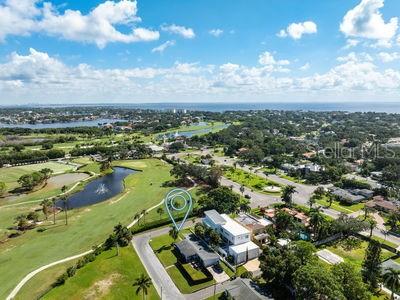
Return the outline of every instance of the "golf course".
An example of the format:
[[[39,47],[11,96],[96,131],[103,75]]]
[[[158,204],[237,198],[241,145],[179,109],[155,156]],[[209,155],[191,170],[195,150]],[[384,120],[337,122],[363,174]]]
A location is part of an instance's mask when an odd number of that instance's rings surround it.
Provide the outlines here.
[[[0,245],[0,265],[9,272],[0,274],[0,298],[5,298],[23,277],[33,270],[52,262],[90,250],[95,245],[102,243],[112,231],[113,227],[120,222],[124,225],[131,223],[136,214],[160,202],[169,188],[162,185],[171,178],[170,173],[170,166],[162,161],[155,159],[148,159],[144,160],[115,161],[112,165],[135,169],[140,171],[126,177],[124,181],[124,191],[118,195],[106,201],[92,205],[68,211],[68,225],[65,226],[64,213],[57,213],[55,225],[50,216],[48,221],[44,220],[34,229],[25,231],[21,235],[9,239]],[[40,210],[40,202],[29,202],[60,194],[60,187],[49,188],[35,192],[23,199],[17,199],[23,204],[15,206],[0,206],[0,225],[2,230],[12,226],[16,215],[34,210]],[[54,277],[46,278],[51,284]],[[39,217],[43,220],[43,214]]]

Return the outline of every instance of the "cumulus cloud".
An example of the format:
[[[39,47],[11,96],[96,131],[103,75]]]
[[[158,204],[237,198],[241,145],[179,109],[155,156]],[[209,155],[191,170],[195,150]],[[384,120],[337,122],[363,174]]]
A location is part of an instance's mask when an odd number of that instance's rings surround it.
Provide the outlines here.
[[[353,39],[347,39],[346,41],[346,45],[342,48],[346,50],[347,49],[349,49],[357,46],[360,42],[359,40]]]
[[[140,19],[137,15],[137,2],[134,0],[122,0],[118,2],[108,1],[100,4],[85,15],[78,10],[74,10],[68,9],[61,13],[51,3],[47,2],[40,6],[41,1],[37,0],[7,0],[0,8],[0,39],[4,40],[7,35],[27,35],[33,32],[40,32],[48,35],[60,37],[66,40],[89,43],[93,43],[101,48],[105,47],[108,43],[117,42],[130,43],[144,41],[153,41],[159,39],[159,32],[148,29],[134,26]],[[128,29],[127,33],[121,32],[116,28],[122,25]]]
[[[396,60],[400,60],[400,53],[398,52],[394,52],[390,53],[386,52],[380,52],[378,55],[381,61],[385,63],[387,63],[392,62]]]
[[[191,28],[187,28],[183,26],[179,26],[177,25],[174,24],[170,25],[162,25],[161,28],[164,31],[172,34],[176,34],[181,36],[186,39],[193,39],[195,36],[194,30]]]
[[[216,28],[218,29],[211,29],[209,32],[209,34],[215,37],[218,37],[222,35],[223,34],[223,30]]]
[[[310,65],[308,62],[299,68],[301,71],[305,71],[309,70],[310,66]]]
[[[175,45],[176,44],[174,40],[169,40],[162,44],[154,48],[153,48],[151,52],[153,53],[157,52],[159,53],[163,53],[166,49]]]
[[[263,65],[288,65],[291,63],[287,60],[275,60],[274,56],[273,56],[270,52],[266,51],[259,55],[259,63]]]
[[[312,34],[317,33],[317,25],[312,21],[307,21],[303,22],[297,23],[292,23],[285,29],[281,29],[277,34],[278,37],[284,38],[288,36],[296,40],[301,39],[304,34]]]
[[[358,37],[362,38],[386,41],[390,40],[395,36],[398,26],[398,19],[396,16],[392,18],[386,23],[379,9],[384,6],[384,0],[362,0],[359,4],[347,12],[340,25],[340,30],[348,37]]]
[[[337,97],[338,93],[343,93],[345,100],[353,93],[384,97],[399,97],[400,83],[400,71],[389,68],[380,69],[364,55],[353,54],[346,59],[341,59],[337,65],[323,73],[306,76],[290,76],[286,73],[273,72],[278,68],[288,64],[282,60],[277,60],[269,53],[260,55],[261,65],[257,67],[246,66],[233,63],[228,63],[217,66],[203,66],[198,63],[176,63],[169,67],[127,68],[102,69],[85,64],[70,66],[44,52],[30,49],[29,53],[24,55],[12,53],[7,62],[0,64],[0,92],[2,101],[33,101],[38,100],[51,102],[75,99],[79,102],[87,100],[100,101],[153,101],[158,101],[172,98],[177,100],[198,99],[239,99],[266,99],[270,95],[279,95],[279,99],[293,94],[297,99],[303,92],[309,100],[310,95],[315,94],[320,99],[331,93]]]
[[[359,53],[353,52],[351,52],[345,56],[343,56],[337,57],[337,61],[340,62],[347,62],[351,61],[354,62],[362,62],[364,61],[371,62],[374,60],[372,56],[370,54],[363,52]]]

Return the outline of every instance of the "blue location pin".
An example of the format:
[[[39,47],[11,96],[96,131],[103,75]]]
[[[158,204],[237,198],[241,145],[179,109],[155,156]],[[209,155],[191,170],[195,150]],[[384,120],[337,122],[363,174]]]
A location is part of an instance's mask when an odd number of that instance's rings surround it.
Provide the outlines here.
[[[165,204],[167,212],[175,227],[179,231],[180,231],[189,215],[192,208],[192,199],[190,194],[186,190],[177,188],[172,190],[166,195],[165,200]],[[178,225],[173,216],[173,212],[181,212],[185,210],[187,210],[185,215],[183,219],[179,225]]]

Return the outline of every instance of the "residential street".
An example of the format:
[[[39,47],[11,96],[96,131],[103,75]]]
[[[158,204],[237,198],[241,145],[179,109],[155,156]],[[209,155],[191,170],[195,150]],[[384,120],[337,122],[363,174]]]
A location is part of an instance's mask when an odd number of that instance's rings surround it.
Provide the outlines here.
[[[266,175],[262,172],[260,172],[256,169],[251,168],[246,165],[241,166],[237,163],[236,168],[249,172],[276,182],[282,184],[295,186],[296,192],[293,196],[293,202],[300,205],[308,206],[308,201],[317,186],[296,183],[280,177],[274,174]],[[251,197],[250,202],[250,207],[255,208],[281,202],[280,197],[257,192],[245,187],[245,194],[247,194]],[[385,234],[384,227],[381,223],[381,219],[379,218],[377,227],[373,231],[373,235],[380,238],[396,244],[400,248],[400,238],[389,234]],[[234,166],[235,159],[227,157],[216,156],[208,149],[206,150],[193,152],[194,154],[201,155],[205,155],[209,154],[212,155],[217,164],[222,165]],[[222,176],[221,181],[222,185],[230,187],[232,186],[234,191],[240,194],[240,184],[239,184]],[[326,215],[335,219],[339,217],[341,213],[333,209],[321,207],[321,211]],[[188,153],[180,153],[173,155],[177,158],[183,158]],[[369,231],[363,231],[363,235],[369,235]],[[324,187],[328,187],[331,185],[324,185]],[[350,214],[351,216],[355,216],[355,214]]]

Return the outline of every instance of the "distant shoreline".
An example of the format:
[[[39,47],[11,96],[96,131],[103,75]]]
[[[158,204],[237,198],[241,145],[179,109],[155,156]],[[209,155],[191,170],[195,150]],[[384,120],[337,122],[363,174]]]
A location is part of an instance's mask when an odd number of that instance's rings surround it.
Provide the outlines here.
[[[296,111],[333,111],[364,112],[400,113],[400,99],[399,102],[311,102],[267,102],[262,103],[258,102],[236,103],[217,102],[213,103],[185,103],[181,102],[159,103],[101,103],[93,104],[89,103],[75,104],[34,104],[6,106],[0,106],[0,108],[33,108],[38,107],[42,108],[61,107],[108,107],[138,109],[163,110],[171,110],[175,109],[184,110],[217,112],[232,111],[257,110],[273,110]]]

